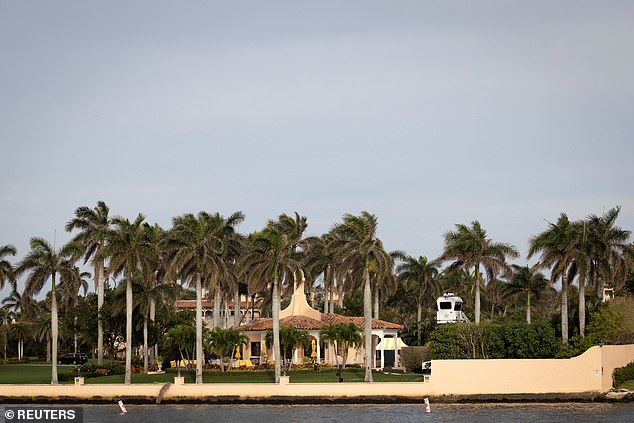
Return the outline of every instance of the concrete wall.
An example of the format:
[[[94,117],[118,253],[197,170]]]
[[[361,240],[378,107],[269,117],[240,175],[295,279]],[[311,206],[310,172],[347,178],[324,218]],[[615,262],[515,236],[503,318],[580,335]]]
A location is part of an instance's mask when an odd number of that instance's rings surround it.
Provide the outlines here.
[[[559,393],[604,392],[612,388],[612,374],[614,369],[628,364],[634,360],[634,345],[593,347],[580,356],[568,359],[486,360],[433,360],[431,383],[435,394],[482,394]]]
[[[220,383],[172,385],[163,394],[162,399],[221,397],[249,398],[292,397],[322,397],[335,398],[366,396],[395,397],[416,397],[457,395],[556,394],[594,393],[607,392],[612,386],[612,374],[614,369],[628,364],[634,360],[634,345],[593,347],[580,356],[565,360],[550,359],[532,360],[432,360],[432,375],[428,382],[392,383],[322,383],[240,384]],[[6,402],[8,398],[60,398],[67,397],[93,399],[114,399],[136,397],[157,398],[163,385],[157,384],[115,385],[10,385],[0,384],[0,397]]]

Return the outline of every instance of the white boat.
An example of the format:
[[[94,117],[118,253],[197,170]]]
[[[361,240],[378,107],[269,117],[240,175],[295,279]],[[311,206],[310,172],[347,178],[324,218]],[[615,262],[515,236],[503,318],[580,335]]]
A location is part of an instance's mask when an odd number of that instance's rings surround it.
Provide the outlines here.
[[[437,314],[436,319],[438,324],[461,322],[470,322],[466,315],[462,311],[463,301],[460,297],[453,293],[446,292],[436,300],[437,304]]]

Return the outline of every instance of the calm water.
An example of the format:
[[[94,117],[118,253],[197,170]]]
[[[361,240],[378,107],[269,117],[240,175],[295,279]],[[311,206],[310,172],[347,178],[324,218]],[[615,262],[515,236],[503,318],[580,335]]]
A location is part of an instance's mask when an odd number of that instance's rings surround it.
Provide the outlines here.
[[[518,422],[542,423],[547,422],[594,423],[600,422],[613,423],[634,423],[634,403],[622,404],[595,404],[575,403],[553,404],[497,404],[493,405],[475,404],[436,404],[431,403],[431,413],[427,414],[423,405],[317,405],[313,406],[299,405],[139,405],[127,404],[128,414],[122,415],[116,404],[83,406],[85,423],[100,422],[116,423],[131,422],[258,422],[265,423],[288,422],[353,422],[357,423],[440,422],[462,423],[485,422],[489,423]]]

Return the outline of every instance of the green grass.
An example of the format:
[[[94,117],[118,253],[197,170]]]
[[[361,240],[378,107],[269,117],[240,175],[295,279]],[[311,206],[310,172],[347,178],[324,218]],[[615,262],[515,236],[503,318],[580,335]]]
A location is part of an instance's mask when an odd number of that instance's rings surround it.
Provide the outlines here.
[[[627,389],[631,391],[634,391],[634,380],[629,380],[622,383],[622,384],[617,387]]]
[[[0,384],[49,384],[51,381],[51,365],[23,364],[18,365],[0,365]],[[58,365],[58,377],[63,374],[76,374],[75,366],[67,365]],[[59,382],[62,383],[75,383],[71,381],[66,382]]]
[[[50,384],[51,365],[0,365],[0,384]],[[273,372],[253,372],[244,371],[236,373],[229,372],[224,374],[204,375],[203,383],[273,383],[274,379]],[[334,371],[330,372],[296,371],[290,370],[290,383],[336,383],[338,379]],[[378,371],[373,373],[375,382],[417,382],[422,381],[422,375],[404,374],[388,374]],[[131,383],[160,383],[173,382],[175,373],[166,373],[157,375],[135,374],[131,375]],[[124,382],[124,374],[86,378],[85,384],[118,384]],[[364,369],[346,369],[343,373],[344,382],[364,382]],[[58,365],[58,374],[76,375],[75,366]],[[195,383],[194,373],[189,372],[182,372],[186,383]],[[61,383],[74,383],[72,379]]]

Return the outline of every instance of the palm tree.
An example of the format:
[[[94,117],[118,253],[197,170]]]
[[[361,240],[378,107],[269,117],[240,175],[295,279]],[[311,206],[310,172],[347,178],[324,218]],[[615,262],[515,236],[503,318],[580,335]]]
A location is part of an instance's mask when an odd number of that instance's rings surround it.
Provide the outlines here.
[[[230,351],[230,343],[229,339],[228,330],[218,327],[214,327],[209,333],[206,339],[206,347],[218,356],[220,357],[220,363],[221,371],[225,372],[224,361],[225,352]]]
[[[561,296],[561,321],[562,343],[568,343],[568,295],[569,283],[567,275],[568,268],[574,255],[576,242],[578,237],[577,232],[574,226],[569,220],[565,213],[562,212],[556,223],[549,223],[547,230],[531,238],[529,245],[528,259],[540,251],[540,268],[551,267],[551,282],[560,276],[562,285]]]
[[[414,293],[417,309],[417,336],[418,344],[421,345],[421,328],[423,304],[426,299],[436,297],[440,292],[440,285],[437,278],[439,273],[433,262],[429,262],[426,256],[420,256],[416,258],[407,255],[402,257],[403,262],[397,266],[396,271],[398,279],[401,282],[408,285],[409,291]]]
[[[361,335],[361,329],[353,323],[345,323],[336,323],[323,327],[320,331],[320,338],[326,340],[336,343],[336,349],[340,351],[342,356],[342,364],[341,368],[345,370],[348,353],[350,347],[357,347],[363,343],[363,338]],[[339,367],[337,351],[335,354],[336,366]]]
[[[4,287],[5,282],[10,282],[15,288],[15,278],[13,266],[4,258],[9,255],[15,256],[17,252],[16,248],[12,245],[5,245],[0,247],[0,289],[1,291]]]
[[[602,299],[603,293],[603,289],[606,284],[614,288],[623,286],[627,275],[626,257],[631,256],[632,252],[629,247],[629,239],[631,231],[621,229],[620,227],[614,226],[619,215],[621,206],[610,209],[601,216],[593,215],[588,216],[587,220],[588,232],[588,237],[594,244],[593,258],[594,271],[592,274],[592,281],[596,288],[597,295]]]
[[[46,342],[47,362],[51,362],[51,313],[44,313],[40,314],[34,324],[34,330],[33,337],[35,341],[40,342]]]
[[[74,268],[74,263],[83,251],[82,247],[78,243],[69,242],[56,251],[45,239],[35,237],[30,239],[30,246],[31,250],[21,262],[16,266],[16,274],[21,275],[28,272],[23,295],[29,297],[36,295],[41,291],[49,277],[51,278],[51,327],[52,349],[52,365],[51,384],[58,384],[57,364],[58,332],[58,317],[56,276],[60,275],[62,279],[69,277]]]
[[[481,266],[483,266],[490,281],[501,271],[507,271],[511,270],[506,261],[506,257],[515,258],[519,256],[517,249],[509,243],[496,243],[487,237],[486,232],[477,220],[471,223],[471,227],[461,224],[456,224],[456,230],[446,232],[444,236],[445,246],[439,261],[453,261],[449,267],[450,271],[463,266],[468,271],[473,267],[475,276],[475,323],[480,323],[480,317]]]
[[[2,306],[0,309],[0,330],[2,334],[3,340],[3,354],[5,361],[7,358],[7,352],[8,340],[9,326],[13,318],[13,312],[6,306]]]
[[[176,297],[176,292],[173,284],[154,284],[153,269],[144,269],[139,273],[137,277],[132,280],[133,286],[134,305],[143,317],[143,360],[144,374],[148,372],[149,359],[148,348],[148,323],[150,320],[150,310],[151,304],[173,302]]]
[[[527,306],[526,313],[526,319],[527,323],[531,324],[531,294],[538,296],[548,285],[548,279],[538,270],[541,266],[540,263],[537,263],[530,267],[528,265],[522,266],[513,264],[512,267],[513,270],[509,278],[509,286],[512,291],[526,293],[526,302]]]
[[[364,289],[364,329],[365,367],[365,382],[373,382],[371,366],[373,354],[372,331],[372,310],[371,271],[379,282],[385,276],[391,273],[393,265],[392,257],[384,250],[382,242],[376,235],[378,223],[376,216],[364,211],[358,216],[347,214],[343,215],[343,222],[334,226],[333,231],[335,238],[337,256],[341,261],[342,268],[353,271],[361,271]]]
[[[294,238],[283,232],[275,225],[269,224],[260,232],[255,233],[249,236],[247,250],[241,259],[240,267],[247,278],[251,292],[263,291],[269,287],[272,291],[273,348],[275,367],[275,383],[279,383],[281,375],[280,358],[281,358],[279,317],[280,309],[280,286],[287,280],[291,278],[295,271],[300,269],[301,256],[294,248]]]
[[[202,375],[203,353],[202,289],[203,280],[215,289],[219,289],[219,282],[227,273],[226,263],[224,259],[227,249],[224,238],[227,223],[220,214],[210,214],[201,210],[197,217],[190,213],[174,218],[172,231],[168,241],[171,266],[170,275],[178,273],[182,279],[194,281],[196,293],[196,384],[203,383]]]
[[[91,258],[94,271],[94,278],[95,288],[97,292],[97,307],[98,311],[97,334],[97,357],[99,365],[103,364],[103,324],[102,309],[104,301],[105,259],[104,248],[111,229],[111,220],[109,216],[109,208],[103,201],[99,201],[96,206],[92,209],[86,206],[79,207],[75,211],[75,217],[68,222],[65,227],[67,232],[71,232],[76,229],[81,231],[72,239],[82,244],[86,250],[84,257],[84,264]]]
[[[285,377],[287,371],[292,365],[292,356],[295,350],[301,346],[307,348],[310,343],[310,338],[308,331],[299,329],[292,326],[281,326],[279,335],[280,341],[280,347],[284,362],[283,368]],[[274,336],[273,329],[268,329],[266,336],[266,342],[270,344]],[[289,360],[288,354],[292,355]]]
[[[117,217],[112,220],[114,229],[109,234],[106,244],[105,254],[110,260],[110,273],[114,276],[124,273],[126,280],[131,281],[136,273],[142,270],[153,257],[154,252],[147,238],[147,227],[144,223],[145,217],[139,213],[134,222],[130,222],[127,218]],[[126,357],[124,383],[131,384],[132,331],[133,295],[132,284],[126,284]]]

